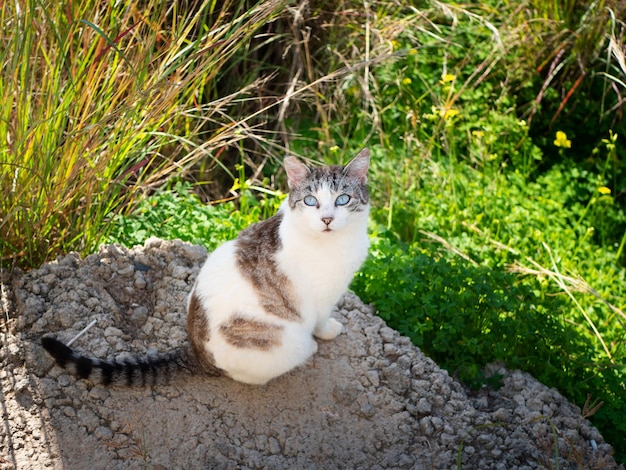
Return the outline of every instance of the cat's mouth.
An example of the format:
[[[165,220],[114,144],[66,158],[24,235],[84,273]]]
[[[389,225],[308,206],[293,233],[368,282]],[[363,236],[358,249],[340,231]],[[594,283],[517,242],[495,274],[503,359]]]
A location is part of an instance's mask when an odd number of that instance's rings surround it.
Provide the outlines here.
[[[327,227],[327,228],[324,229],[323,232],[332,232],[333,230]]]

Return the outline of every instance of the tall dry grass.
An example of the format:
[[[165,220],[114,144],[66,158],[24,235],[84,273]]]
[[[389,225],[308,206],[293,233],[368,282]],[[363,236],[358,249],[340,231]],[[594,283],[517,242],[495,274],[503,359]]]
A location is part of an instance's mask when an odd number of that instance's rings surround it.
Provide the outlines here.
[[[226,66],[245,58],[247,45],[261,26],[274,20],[287,2],[274,0],[247,5],[242,1],[230,0],[217,7],[215,1],[181,2],[107,2],[100,0],[68,3],[29,1],[3,2],[0,8],[0,182],[0,261],[3,266],[35,266],[61,251],[92,249],[105,237],[110,214],[126,207],[144,190],[202,161],[207,166],[219,165],[219,149],[256,133],[244,118],[230,117],[229,106],[251,95],[261,81],[245,84],[236,92],[224,95],[215,87]]]

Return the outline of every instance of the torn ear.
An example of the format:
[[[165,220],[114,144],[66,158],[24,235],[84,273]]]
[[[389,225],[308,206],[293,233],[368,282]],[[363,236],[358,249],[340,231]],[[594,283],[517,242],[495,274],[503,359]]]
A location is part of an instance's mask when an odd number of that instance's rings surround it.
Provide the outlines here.
[[[288,156],[284,160],[284,166],[287,173],[288,179],[288,184],[289,188],[293,188],[303,181],[308,175],[309,171],[308,167],[295,157]]]
[[[370,157],[370,153],[368,148],[364,148],[346,165],[345,169],[345,173],[350,176],[358,180],[363,184],[367,184],[367,175],[369,167]]]

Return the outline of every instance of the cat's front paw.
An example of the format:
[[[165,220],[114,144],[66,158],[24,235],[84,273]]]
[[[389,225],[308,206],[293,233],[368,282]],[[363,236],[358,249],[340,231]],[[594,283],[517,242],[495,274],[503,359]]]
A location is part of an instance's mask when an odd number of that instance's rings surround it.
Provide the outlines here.
[[[343,325],[338,321],[330,317],[324,324],[317,326],[313,334],[318,338],[325,340],[331,340],[337,337],[341,333],[343,329]]]

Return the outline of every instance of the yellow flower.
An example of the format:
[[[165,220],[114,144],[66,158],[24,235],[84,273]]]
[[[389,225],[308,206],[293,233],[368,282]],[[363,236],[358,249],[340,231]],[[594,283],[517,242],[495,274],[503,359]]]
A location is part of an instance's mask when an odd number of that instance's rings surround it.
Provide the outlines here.
[[[554,142],[554,145],[561,148],[571,148],[571,140],[567,139],[567,136],[565,132],[561,131],[557,131],[556,134],[556,138]]]
[[[412,80],[408,77],[407,77],[403,79],[401,83],[404,85],[408,85],[412,83]]]
[[[447,84],[453,82],[456,78],[456,76],[455,75],[446,73],[447,74],[443,74],[441,79],[440,82],[442,84]]]
[[[239,178],[235,178],[235,179],[231,188],[230,187],[230,191],[238,191],[243,186],[241,186]]]
[[[598,190],[602,195],[610,195],[611,193],[611,189],[605,186],[601,186],[603,187],[599,187]]]
[[[483,131],[479,130],[476,130],[472,131],[472,134],[475,138],[480,139],[485,135]]]
[[[442,119],[447,120],[456,116],[460,113],[459,110],[453,108],[439,107],[431,106],[432,111],[433,115],[438,116]]]
[[[412,55],[418,54],[417,53],[417,49],[413,48],[409,50],[409,54]]]
[[[399,42],[395,40],[393,40],[391,41],[391,45],[394,51],[395,50],[399,47]]]
[[[457,116],[459,113],[459,111],[455,109],[445,109],[444,114],[443,112],[442,117],[446,120],[453,117]]]

